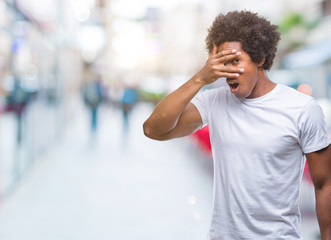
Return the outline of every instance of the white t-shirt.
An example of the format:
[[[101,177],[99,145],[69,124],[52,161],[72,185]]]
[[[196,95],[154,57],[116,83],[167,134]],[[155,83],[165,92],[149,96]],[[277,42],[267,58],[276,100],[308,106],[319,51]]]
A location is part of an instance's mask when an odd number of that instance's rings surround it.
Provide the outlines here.
[[[312,97],[306,95],[284,85],[277,84],[275,88],[264,96],[252,99],[240,99],[232,94],[227,86],[202,92],[197,95],[192,101],[200,113],[203,123],[209,125],[210,134],[214,164],[214,194],[213,213],[209,236],[210,240],[265,239],[302,239],[300,223],[299,198],[299,189],[302,177],[305,161],[304,153],[310,153],[327,147],[330,143],[322,110]]]

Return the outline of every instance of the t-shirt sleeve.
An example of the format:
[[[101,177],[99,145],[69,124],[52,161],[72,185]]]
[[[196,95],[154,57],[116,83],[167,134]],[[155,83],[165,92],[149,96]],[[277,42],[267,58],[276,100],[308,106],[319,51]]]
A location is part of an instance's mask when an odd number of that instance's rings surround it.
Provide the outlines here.
[[[207,109],[208,103],[208,90],[207,90],[203,92],[199,92],[191,101],[191,103],[193,103],[199,112],[202,120],[203,125],[209,124],[208,123],[208,107]]]
[[[317,151],[322,149],[328,146],[331,142],[327,132],[327,127],[325,121],[323,112],[321,108],[316,101],[312,99],[304,106],[303,110],[299,119],[299,130],[300,136],[299,134],[300,140],[299,138],[300,144],[302,149],[305,154]]]

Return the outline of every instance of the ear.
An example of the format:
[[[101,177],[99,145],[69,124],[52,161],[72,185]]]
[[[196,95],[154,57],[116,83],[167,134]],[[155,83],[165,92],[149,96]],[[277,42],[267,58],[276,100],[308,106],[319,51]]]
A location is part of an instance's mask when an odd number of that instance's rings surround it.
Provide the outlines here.
[[[258,62],[257,65],[258,67],[262,67],[263,66],[265,62],[265,58],[263,58],[262,61]]]

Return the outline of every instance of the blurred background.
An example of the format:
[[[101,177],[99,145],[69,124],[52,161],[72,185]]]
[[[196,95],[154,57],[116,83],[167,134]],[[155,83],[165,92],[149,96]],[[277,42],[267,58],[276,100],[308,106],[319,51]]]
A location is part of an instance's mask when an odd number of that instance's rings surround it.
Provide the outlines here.
[[[166,142],[152,141],[143,136],[142,125],[156,104],[167,94],[186,81],[204,65],[207,57],[204,42],[208,28],[217,14],[244,9],[255,11],[279,25],[282,36],[274,66],[269,75],[272,80],[295,88],[304,83],[311,86],[313,95],[324,111],[329,130],[331,134],[331,0],[162,0],[0,0],[0,240],[7,240],[53,240],[118,239],[122,240],[205,239],[211,218],[213,170],[207,129],[203,129],[191,136]],[[300,204],[303,217],[302,226],[305,240],[320,239],[314,208],[314,193],[309,174],[306,170],[302,182]]]

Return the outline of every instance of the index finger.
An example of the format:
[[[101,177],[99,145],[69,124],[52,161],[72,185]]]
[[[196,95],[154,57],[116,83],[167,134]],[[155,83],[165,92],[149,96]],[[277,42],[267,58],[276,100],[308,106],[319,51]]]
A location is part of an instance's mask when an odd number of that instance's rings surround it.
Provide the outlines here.
[[[228,55],[234,54],[238,51],[235,49],[231,49],[227,50],[224,50],[219,52],[214,56],[218,58],[221,57]]]

